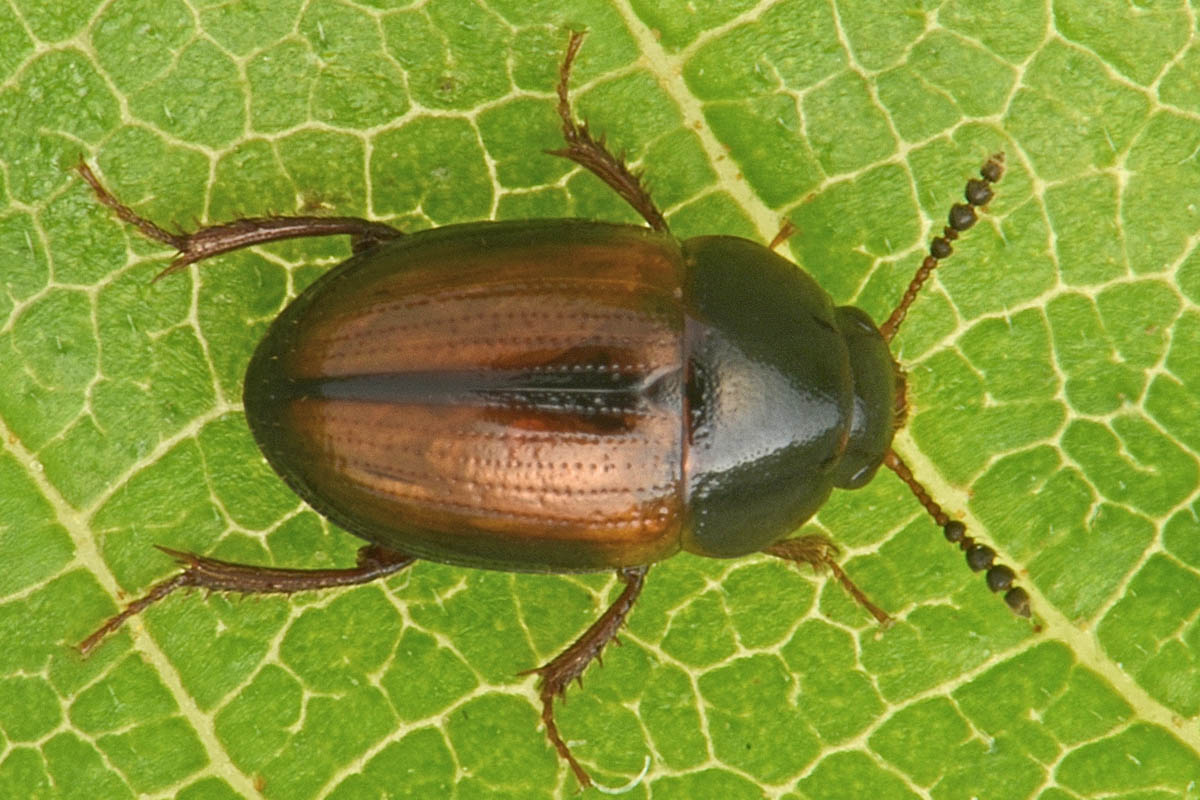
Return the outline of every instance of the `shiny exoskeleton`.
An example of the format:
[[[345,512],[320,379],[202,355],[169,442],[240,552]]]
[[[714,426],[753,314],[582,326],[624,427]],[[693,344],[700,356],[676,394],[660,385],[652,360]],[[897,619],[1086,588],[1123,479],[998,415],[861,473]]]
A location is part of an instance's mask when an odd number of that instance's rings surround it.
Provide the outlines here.
[[[995,155],[968,187],[895,312],[881,328],[856,307],[838,306],[804,271],[760,244],[727,235],[677,240],[635,175],[572,117],[567,90],[570,67],[583,37],[575,34],[561,67],[558,94],[566,148],[556,153],[588,168],[631,203],[650,227],[567,219],[454,225],[406,236],[384,224],[353,218],[304,217],[243,219],[184,235],[170,234],[117,201],[82,162],[78,168],[102,202],[147,236],[175,247],[180,255],[165,272],[244,246],[286,238],[348,233],[356,254],[301,293],[275,320],[250,361],[243,402],[254,437],[276,472],[317,511],[368,542],[354,568],[321,571],[252,567],[168,550],[187,566],[101,626],[82,646],[86,652],[129,617],[182,585],[245,592],[287,592],[366,582],[424,559],[473,567],[542,572],[617,569],[626,589],[600,619],[559,656],[540,668],[543,720],[550,740],[584,786],[591,781],[556,729],[552,703],[613,637],[639,594],[649,565],[681,551],[727,558],[760,552],[829,569],[880,622],[888,620],[835,565],[833,544],[818,536],[790,537],[837,488],[853,489],[868,483],[882,463],[897,472],[967,557],[1017,613],[1029,615],[1029,599],[991,549],[974,541],[932,501],[890,447],[906,413],[904,379],[887,346],[921,285],[990,198],[1003,164]]]
[[[790,262],[743,238],[703,237],[680,242],[664,231],[576,220],[463,224],[426,231],[373,248],[334,269],[283,311],[260,344],[245,375],[246,418],[269,461],[301,496],[327,517],[374,543],[422,558],[463,565],[529,571],[578,570],[645,565],[685,550],[708,556],[740,556],[761,550],[794,530],[817,510],[834,487],[852,488],[866,483],[882,461],[892,435],[897,376],[879,330],[858,309],[834,307],[826,293]]]

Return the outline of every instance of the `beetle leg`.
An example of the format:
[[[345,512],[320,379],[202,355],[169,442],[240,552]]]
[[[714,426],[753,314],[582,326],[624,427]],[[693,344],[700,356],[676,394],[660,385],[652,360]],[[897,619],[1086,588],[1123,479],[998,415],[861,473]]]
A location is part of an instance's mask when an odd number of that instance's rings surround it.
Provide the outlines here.
[[[839,550],[827,537],[811,534],[791,539],[786,539],[764,548],[765,553],[798,563],[806,563],[811,565],[815,571],[827,567],[848,593],[883,625],[890,625],[891,617],[876,605],[854,584],[837,563],[835,559]]]
[[[605,645],[613,640],[643,588],[648,566],[620,568],[617,573],[626,585],[620,596],[578,639],[551,661],[540,667],[522,672],[522,675],[535,673],[540,676],[539,693],[543,708],[541,716],[548,738],[560,756],[569,764],[582,788],[593,785],[589,775],[574,757],[559,732],[554,719],[553,704],[556,697],[561,698],[572,681],[580,680],[583,673],[592,660],[598,660]]]
[[[416,558],[375,544],[360,548],[355,568],[311,570],[267,567],[234,563],[162,547],[158,548],[177,560],[186,569],[153,586],[147,593],[107,620],[78,646],[80,651],[85,656],[110,633],[116,630],[128,619],[181,587],[194,587],[214,591],[233,591],[247,594],[290,593],[366,583],[396,572],[412,564]]]
[[[796,226],[788,219],[784,219],[779,230],[768,245],[768,249],[774,250],[794,235],[797,231]]]
[[[591,136],[586,122],[576,122],[570,105],[568,84],[571,68],[585,34],[576,30],[571,36],[561,67],[557,88],[558,102],[557,110],[563,124],[563,135],[568,147],[547,152],[573,161],[589,170],[612,188],[641,215],[654,231],[668,231],[668,225],[641,182],[641,175],[631,171],[623,161],[608,151],[602,135],[598,141]]]
[[[213,256],[251,246],[285,239],[335,235],[351,235],[353,252],[359,253],[387,240],[402,236],[403,232],[383,223],[352,217],[281,216],[245,218],[213,226],[203,227],[191,233],[172,233],[136,213],[106,189],[82,158],[75,168],[92,189],[101,203],[111,208],[121,220],[133,226],[145,237],[172,247],[179,253],[169,266],[155,277],[155,281],[195,263]]]
[[[993,548],[979,543],[967,534],[965,526],[961,521],[950,519],[913,475],[908,467],[893,450],[889,449],[882,463],[894,472],[910,489],[937,524],[942,527],[947,541],[958,545],[965,554],[968,565],[975,572],[987,570],[985,578],[990,589],[994,592],[1005,590],[1004,600],[1012,612],[1023,617],[1031,617],[1030,598],[1026,590],[1018,586],[1013,586],[1016,576],[1014,571],[1006,565],[995,563],[996,554]]]

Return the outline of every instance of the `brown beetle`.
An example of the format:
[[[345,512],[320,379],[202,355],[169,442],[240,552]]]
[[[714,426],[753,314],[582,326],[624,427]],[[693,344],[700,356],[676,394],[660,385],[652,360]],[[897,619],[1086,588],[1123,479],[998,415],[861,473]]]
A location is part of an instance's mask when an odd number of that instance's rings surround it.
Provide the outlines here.
[[[364,583],[405,568],[419,558],[472,567],[540,572],[615,569],[626,586],[616,601],[576,642],[538,670],[546,734],[584,786],[591,781],[556,729],[552,704],[612,639],[641,591],[649,565],[683,550],[720,558],[762,552],[829,570],[881,623],[888,620],[837,567],[834,544],[817,535],[788,538],[838,488],[860,488],[885,464],[906,482],[932,516],[1015,612],[1028,616],[1030,599],[990,548],[976,543],[932,501],[890,447],[906,411],[904,378],[887,347],[921,285],[990,198],[1003,169],[1000,155],[989,160],[937,239],[897,308],[880,328],[856,307],[838,307],[808,275],[767,247],[733,236],[677,240],[636,176],[573,118],[568,97],[569,72],[583,36],[574,34],[559,72],[558,97],[566,148],[555,153],[586,167],[626,199],[650,227],[571,220],[472,223],[406,235],[384,224],[356,218],[280,217],[244,219],[177,236],[142,218],[108,192],[84,163],[78,169],[101,201],[145,235],[180,252],[162,276],[214,255],[283,238],[349,234],[356,254],[301,293],[275,320],[251,360],[243,388],[246,418],[267,460],[294,490],[324,516],[368,541],[354,568],[316,571],[248,566],[167,550],[186,567],[100,626],[81,646],[85,653],[131,616],[182,586],[237,592],[290,592]]]

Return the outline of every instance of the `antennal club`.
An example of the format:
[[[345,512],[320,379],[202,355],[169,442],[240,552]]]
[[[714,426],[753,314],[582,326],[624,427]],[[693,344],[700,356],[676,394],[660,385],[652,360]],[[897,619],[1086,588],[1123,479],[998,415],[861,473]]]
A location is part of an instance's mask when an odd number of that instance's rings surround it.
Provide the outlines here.
[[[996,554],[993,548],[977,541],[966,534],[966,526],[960,521],[952,520],[916,479],[908,467],[890,447],[884,456],[883,464],[893,471],[909,488],[928,513],[942,529],[947,540],[956,545],[965,553],[968,566],[975,572],[986,570],[987,585],[994,592],[1004,591],[1004,601],[1015,614],[1025,617],[1031,616],[1030,599],[1025,589],[1014,585],[1016,574],[1009,566],[995,563]],[[1003,173],[1003,153],[997,153],[990,158],[980,170],[981,179],[972,179],[966,184],[965,195],[966,203],[955,204],[949,213],[948,224],[941,235],[932,241],[929,252],[914,276],[899,304],[879,330],[889,343],[894,337],[910,306],[933,270],[953,253],[951,242],[977,222],[976,210],[986,205],[993,197],[992,185],[1000,180]],[[900,393],[900,409],[904,408],[903,393]]]
[[[984,206],[994,197],[991,185],[999,181],[1003,174],[1004,153],[997,153],[992,156],[980,170],[981,179],[972,179],[966,184],[965,195],[966,203],[955,204],[951,209],[948,219],[948,226],[943,229],[943,234],[932,241],[929,252],[914,276],[900,302],[888,318],[879,328],[885,341],[889,342],[893,339],[909,308],[927,279],[940,262],[950,257],[953,253],[952,243],[960,234],[973,226],[977,220],[976,209]]]
[[[913,475],[908,467],[893,450],[889,449],[882,462],[906,484],[929,514],[942,529],[947,540],[958,545],[965,554],[968,565],[975,572],[986,570],[986,579],[988,586],[993,592],[1006,591],[1004,601],[1014,613],[1023,617],[1031,617],[1030,599],[1028,594],[1023,588],[1013,585],[1016,578],[1015,572],[1007,565],[995,563],[996,554],[993,548],[978,542],[966,534],[966,526],[960,521],[950,519]]]

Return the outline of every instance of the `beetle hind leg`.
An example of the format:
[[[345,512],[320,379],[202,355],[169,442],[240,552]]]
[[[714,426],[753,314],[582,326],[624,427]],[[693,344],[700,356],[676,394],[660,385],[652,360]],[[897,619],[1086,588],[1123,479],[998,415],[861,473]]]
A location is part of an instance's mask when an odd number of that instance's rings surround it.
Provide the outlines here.
[[[784,540],[764,548],[764,553],[797,563],[806,563],[812,566],[814,570],[828,569],[851,596],[877,619],[879,623],[886,626],[892,622],[891,617],[871,601],[851,580],[836,562],[838,548],[826,537],[814,534]]]
[[[668,231],[667,223],[642,184],[640,174],[632,172],[621,158],[616,157],[606,148],[603,135],[598,140],[592,137],[586,122],[576,122],[569,99],[569,78],[573,62],[582,43],[584,32],[572,32],[559,73],[557,110],[563,125],[562,130],[567,147],[547,152],[566,158],[586,168],[607,184],[632,206],[655,231]]]
[[[111,208],[118,218],[134,227],[146,238],[163,243],[175,249],[178,254],[167,268],[154,277],[156,281],[189,265],[217,255],[260,244],[287,239],[335,235],[350,235],[354,253],[364,252],[385,241],[402,236],[403,232],[383,223],[352,217],[274,216],[237,219],[227,223],[204,227],[190,233],[171,233],[147,218],[141,216],[123,203],[104,186],[82,159],[75,168],[102,204]]]
[[[368,583],[412,565],[416,558],[376,545],[368,545],[359,549],[356,566],[344,569],[313,570],[265,567],[235,563],[159,547],[185,567],[181,572],[155,585],[144,595],[110,618],[78,645],[80,652],[85,656],[108,635],[118,629],[124,622],[179,588],[186,587],[202,588],[211,591],[232,591],[246,594],[289,593]]]
[[[598,660],[605,645],[614,639],[641,592],[648,566],[620,568],[618,575],[626,584],[621,594],[602,615],[574,642],[555,658],[541,667],[525,671],[521,675],[535,673],[540,677],[539,694],[542,705],[542,719],[548,738],[562,759],[569,764],[582,788],[592,785],[590,776],[574,757],[558,730],[554,717],[553,705],[555,698],[562,698],[571,682],[579,681],[592,660]]]

